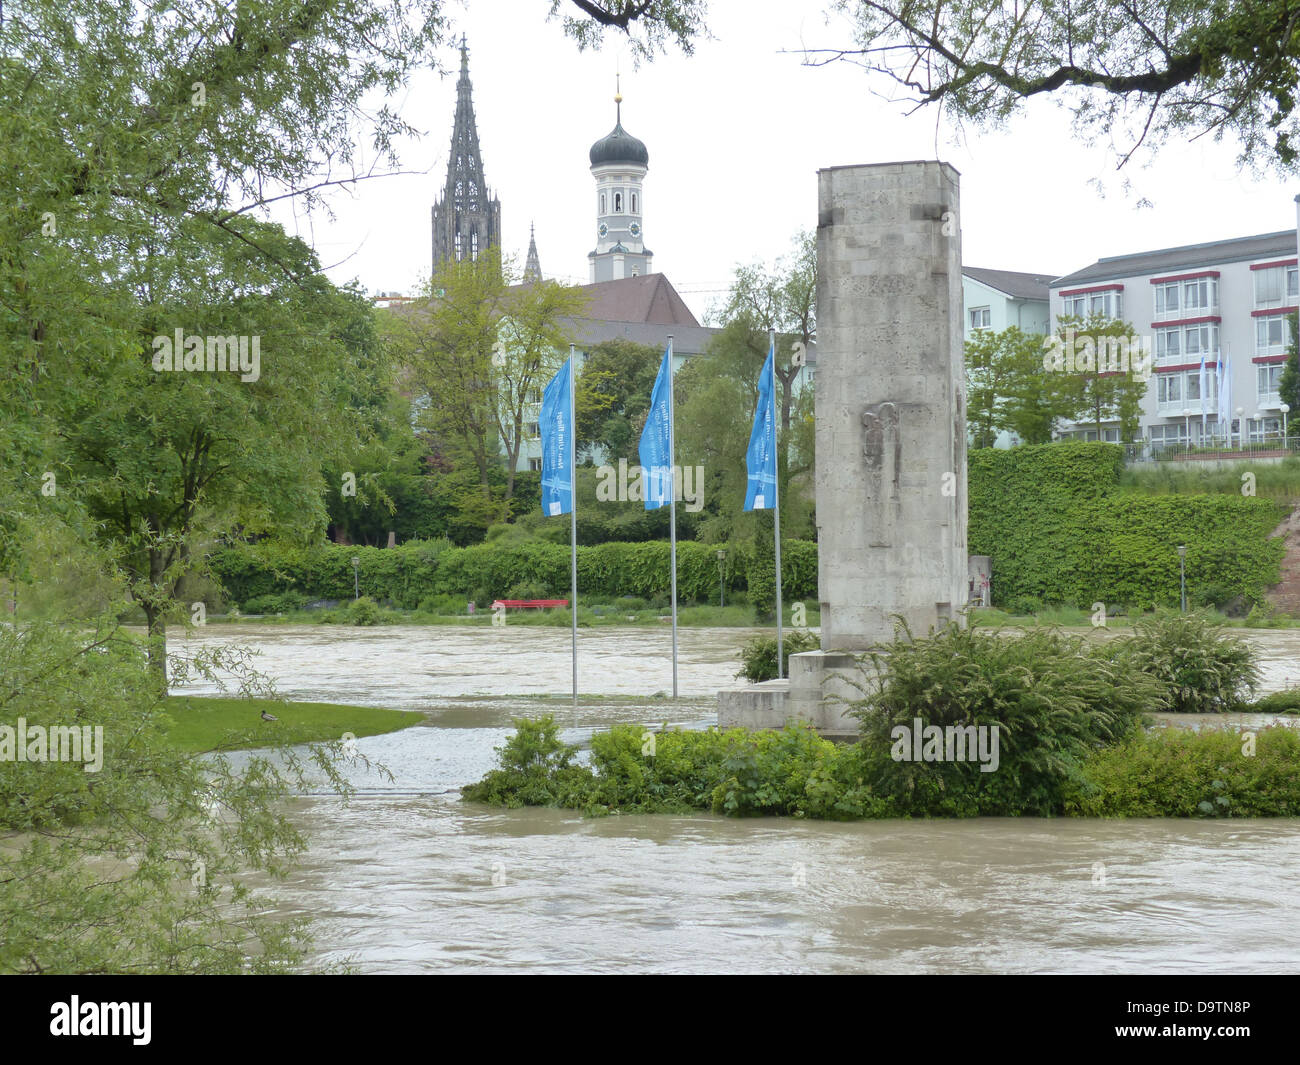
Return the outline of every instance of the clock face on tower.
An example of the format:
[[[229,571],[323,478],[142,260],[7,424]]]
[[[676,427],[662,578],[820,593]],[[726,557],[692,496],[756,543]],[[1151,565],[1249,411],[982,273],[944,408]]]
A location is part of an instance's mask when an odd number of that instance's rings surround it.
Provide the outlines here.
[[[601,223],[598,228],[598,233],[601,238],[607,237],[609,231],[608,229],[608,225],[604,223]]]
[[[638,237],[641,232],[641,228],[639,224],[635,222],[632,222],[629,228],[630,232],[633,237]]]

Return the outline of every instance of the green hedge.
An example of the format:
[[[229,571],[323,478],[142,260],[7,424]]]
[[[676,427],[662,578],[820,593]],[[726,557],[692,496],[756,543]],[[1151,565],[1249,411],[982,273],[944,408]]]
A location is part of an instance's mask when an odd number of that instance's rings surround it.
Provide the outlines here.
[[[1268,537],[1287,512],[1278,502],[1232,495],[1129,495],[1116,489],[1122,450],[1114,444],[1056,443],[1003,450],[977,449],[969,452],[969,551],[992,557],[992,597],[998,606],[1020,598],[1071,604],[1090,610],[1092,603],[1176,605],[1179,597],[1179,543],[1187,546],[1186,572],[1189,595],[1195,600],[1196,589],[1216,585],[1256,600],[1278,578],[1284,542]]]
[[[390,549],[330,545],[308,550],[268,543],[219,550],[211,558],[211,568],[230,600],[242,604],[267,596],[297,592],[309,599],[350,599],[353,593],[352,557],[359,558],[361,592],[410,610],[431,596],[450,595],[486,600],[508,596],[512,587],[525,584],[544,590],[546,597],[566,598],[570,588],[570,558],[568,546],[547,543],[485,544],[458,549],[442,542],[412,542]],[[610,543],[578,548],[579,595],[609,598],[632,596],[644,599],[667,598],[670,588],[670,545],[664,541],[637,543]],[[678,543],[678,585],[680,601],[710,601],[716,596],[719,580],[716,545],[687,541]],[[817,545],[800,541],[784,541],[783,573],[787,601],[817,598]],[[727,585],[733,592],[746,589],[754,560],[750,543],[727,545]]]
[[[1230,495],[1141,495],[1118,491],[1121,448],[1108,444],[1058,443],[1005,450],[974,449],[969,458],[969,551],[992,557],[994,604],[1027,600],[1078,605],[1176,605],[1179,594],[1178,544],[1187,545],[1186,571],[1189,599],[1195,604],[1209,590],[1256,599],[1278,579],[1284,543],[1268,536],[1285,515],[1285,507],[1274,501]],[[392,550],[331,545],[308,550],[266,545],[233,548],[216,553],[212,567],[231,598],[241,604],[254,597],[299,592],[310,598],[349,599],[353,591],[352,556],[361,558],[362,592],[412,610],[428,596],[501,597],[518,584],[545,588],[548,595],[563,597],[570,587],[567,543],[488,543],[462,548],[439,542],[410,542]],[[580,596],[666,598],[669,587],[669,545],[662,541],[614,542],[578,547]],[[679,543],[678,589],[682,601],[709,601],[718,590],[717,546],[688,540]],[[753,604],[771,599],[771,557],[756,558],[753,541],[727,545],[727,587],[733,592],[747,590]],[[809,541],[783,540],[783,575],[786,602],[817,599],[817,545]]]

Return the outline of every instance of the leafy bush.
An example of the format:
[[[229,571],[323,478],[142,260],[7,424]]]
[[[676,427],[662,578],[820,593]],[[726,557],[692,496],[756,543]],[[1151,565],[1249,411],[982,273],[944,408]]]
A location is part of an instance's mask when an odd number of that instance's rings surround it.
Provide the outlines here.
[[[1247,738],[1233,732],[1214,730],[1195,732],[1173,729],[1137,734],[1123,743],[1096,752],[1068,787],[1064,805],[1066,813],[1083,816],[1126,817],[1212,817],[1300,816],[1300,734],[1287,727],[1263,729],[1255,735],[1254,754],[1246,754]]]
[[[468,613],[468,598],[464,596],[444,595],[428,596],[419,602],[418,610],[423,613],[437,615],[453,616],[464,615]]]
[[[525,600],[536,599],[547,599],[552,598],[546,587],[535,582],[526,581],[513,585],[506,593],[504,598]]]
[[[1193,606],[1199,608],[1210,608],[1221,609],[1234,599],[1238,593],[1230,586],[1222,583],[1211,583],[1198,587],[1189,589],[1189,598]]]
[[[863,742],[877,766],[891,749],[896,726],[912,729],[919,718],[923,727],[998,727],[999,763],[995,771],[983,772],[978,761],[896,761],[879,776],[880,791],[903,808],[928,815],[984,815],[1049,814],[1060,807],[1062,786],[1095,747],[1124,738],[1138,727],[1141,713],[1159,705],[1164,692],[1159,683],[1122,657],[1109,656],[1083,638],[1046,627],[1032,629],[1017,637],[980,627],[948,627],[916,640],[901,622],[888,654],[874,653],[867,657],[876,675],[850,713],[862,722]]]
[[[1110,641],[1106,646],[1115,658],[1128,658],[1133,666],[1158,680],[1165,691],[1165,708],[1178,713],[1219,713],[1240,709],[1258,684],[1259,674],[1254,650],[1244,641],[1200,613],[1182,614],[1162,611],[1134,622],[1131,639]]]
[[[379,606],[369,596],[363,596],[356,600],[347,607],[346,613],[347,623],[356,626],[371,626],[379,624],[382,616]]]
[[[1251,628],[1281,628],[1288,627],[1288,618],[1273,609],[1268,603],[1261,601],[1252,605],[1245,619],[1245,626]]]
[[[484,605],[523,584],[539,594],[529,598],[559,598],[567,596],[571,582],[569,546],[501,534],[491,543],[464,548],[451,547],[446,541],[410,542],[391,549],[329,545],[308,550],[270,542],[228,548],[214,553],[209,566],[229,597],[242,603],[259,596],[298,592],[312,599],[351,599],[355,585],[351,557],[360,558],[360,585],[367,594],[411,610],[430,596],[443,595],[472,598]],[[668,542],[650,541],[633,543],[612,542],[578,548],[579,586],[582,595],[613,599],[624,595],[667,603],[670,585]],[[684,602],[714,602],[718,590],[717,545],[686,541],[678,544],[679,599]],[[785,586],[791,599],[817,597],[817,544],[783,540]],[[728,598],[745,587],[753,564],[750,544],[728,545]]]
[[[970,451],[968,467],[970,553],[992,556],[992,602],[1000,606],[1031,598],[1086,606],[1095,601],[1174,605],[1179,597],[1179,560],[1173,545],[1187,544],[1186,585],[1193,597],[1201,585],[1219,584],[1220,604],[1239,594],[1255,597],[1278,580],[1283,541],[1270,535],[1288,509],[1271,499],[1241,497],[1240,493],[1159,495],[1125,493],[1118,488],[1122,450],[1116,445],[1077,442]],[[1189,483],[1216,488],[1212,479],[1194,479]]]
[[[291,591],[277,595],[265,595],[253,597],[243,604],[243,613],[248,614],[259,614],[266,615],[286,613],[301,609],[307,601],[306,597],[300,593]]]
[[[1014,772],[988,794],[964,787],[947,796],[890,756],[888,746],[867,739],[849,746],[822,739],[806,724],[778,730],[650,730],[626,723],[592,735],[592,769],[573,763],[578,749],[562,742],[552,717],[514,721],[516,733],[498,751],[500,766],[461,791],[465,799],[504,807],[541,806],[580,810],[589,815],[617,813],[681,813],[703,809],[730,816],[777,815],[838,820],[869,818],[997,813],[1091,816],[1295,816],[1300,813],[1300,735],[1284,728],[1259,732],[1256,757],[1245,757],[1242,737],[1220,732],[1192,733],[1172,730],[1148,735],[1138,729],[1110,746],[1083,745],[1084,753],[1072,771],[1060,779],[1055,804],[1010,807],[996,795],[1016,788]],[[1005,766],[986,777],[1002,777]]]
[[[476,784],[461,789],[465,799],[510,807],[534,805],[579,809],[592,816],[613,813],[680,813],[703,809],[734,816],[773,814],[834,819],[889,816],[894,811],[864,781],[859,749],[822,739],[808,725],[792,725],[781,731],[709,730],[701,732],[663,729],[655,733],[636,725],[618,725],[592,736],[592,769],[571,764],[577,749],[563,744],[550,717],[536,722],[515,721],[517,732],[498,752],[501,765]]]
[[[585,793],[591,789],[594,777],[588,768],[571,764],[578,748],[561,742],[558,727],[552,716],[548,715],[534,721],[521,718],[514,720],[515,733],[497,750],[500,767],[491,771],[481,781],[461,788],[465,800],[513,808],[528,806],[581,806],[585,804]]]
[[[775,679],[778,675],[777,666],[777,640],[775,636],[757,636],[744,645],[739,652],[743,667],[735,676],[745,678],[754,683]],[[789,677],[789,655],[817,649],[821,646],[819,637],[807,630],[794,629],[783,633],[783,675]]]
[[[1279,714],[1284,713],[1300,713],[1300,688],[1289,688],[1279,692],[1272,693],[1259,699],[1247,708],[1250,712]]]

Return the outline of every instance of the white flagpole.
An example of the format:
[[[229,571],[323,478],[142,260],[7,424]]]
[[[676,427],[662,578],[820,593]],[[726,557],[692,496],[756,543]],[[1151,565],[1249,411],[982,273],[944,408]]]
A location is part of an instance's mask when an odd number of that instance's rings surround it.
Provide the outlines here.
[[[676,514],[675,509],[677,475],[676,477],[674,410],[673,335],[667,337],[669,381],[668,401],[669,423],[670,533],[672,620],[673,698],[675,702],[678,697],[678,644],[677,631],[678,619]]]
[[[571,608],[572,630],[572,678],[573,726],[577,727],[578,689],[577,619],[576,514],[576,383],[575,346],[571,344],[569,362],[570,437],[571,545]]]
[[[777,401],[775,363],[775,329],[769,329],[770,350],[772,357],[771,403],[774,468],[774,548],[778,653],[777,657],[778,679],[784,679],[783,632],[783,606],[780,527],[779,454],[779,427],[776,416],[776,407]]]

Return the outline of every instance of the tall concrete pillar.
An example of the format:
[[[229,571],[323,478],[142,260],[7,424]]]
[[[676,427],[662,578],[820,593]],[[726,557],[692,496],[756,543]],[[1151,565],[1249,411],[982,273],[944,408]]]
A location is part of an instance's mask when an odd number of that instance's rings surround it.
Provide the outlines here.
[[[816,481],[822,650],[861,651],[891,641],[895,614],[905,618],[916,636],[957,618],[967,601],[966,443],[958,173],[941,162],[914,162],[829,168],[819,171],[816,418]]]

